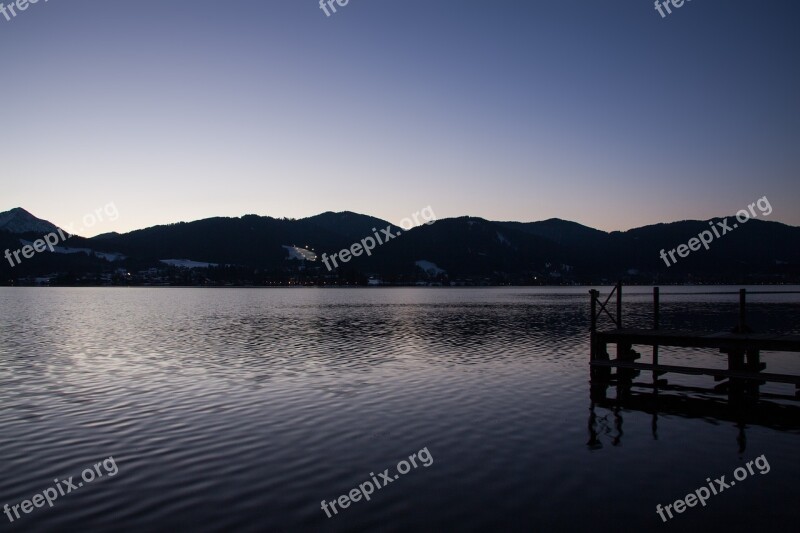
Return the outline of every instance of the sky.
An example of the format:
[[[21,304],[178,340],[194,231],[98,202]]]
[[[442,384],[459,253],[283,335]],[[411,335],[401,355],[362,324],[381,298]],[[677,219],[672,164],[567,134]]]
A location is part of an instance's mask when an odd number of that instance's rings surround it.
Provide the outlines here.
[[[97,225],[87,235],[218,216],[262,215],[301,218],[327,211],[354,211],[397,222],[429,205],[438,218],[468,215],[494,220],[536,221],[556,217],[611,231],[662,222],[729,215],[766,195],[774,209],[769,219],[800,226],[800,33],[796,29],[800,6],[790,0],[691,0],[662,19],[651,0],[353,0],[327,17],[316,0],[42,0],[7,20],[0,14],[0,212],[18,206],[63,227],[112,202],[120,216]]]

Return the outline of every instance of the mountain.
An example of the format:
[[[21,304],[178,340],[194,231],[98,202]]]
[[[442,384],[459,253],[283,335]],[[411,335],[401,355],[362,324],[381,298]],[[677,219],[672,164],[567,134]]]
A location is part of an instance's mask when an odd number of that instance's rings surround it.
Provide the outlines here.
[[[472,216],[440,220],[433,224],[417,227],[384,245],[369,258],[363,256],[352,263],[363,270],[384,274],[388,273],[396,275],[417,273],[417,261],[432,263],[451,277],[477,279],[489,277],[505,279],[509,276],[533,280],[547,270],[570,259],[569,251],[560,245],[542,237],[504,226],[503,224]]]
[[[91,238],[72,237],[57,246],[56,253],[43,252],[14,266],[0,259],[0,284],[24,284],[36,277],[48,277],[64,284],[280,285],[285,284],[367,284],[368,278],[396,284],[432,283],[477,285],[496,284],[556,284],[599,283],[623,279],[630,283],[723,283],[800,282],[800,228],[757,218],[711,241],[708,250],[701,248],[682,257],[673,250],[724,221],[681,221],[607,233],[571,221],[552,219],[539,222],[497,222],[474,217],[444,219],[406,231],[381,219],[351,212],[328,212],[302,219],[281,219],[265,216],[220,217],[151,227],[122,234],[108,233]],[[54,226],[20,209],[0,215],[11,229],[53,230]],[[19,233],[0,228],[0,251],[19,249],[42,233]],[[372,250],[344,262],[339,252],[358,243],[374,243]],[[667,266],[660,250],[674,254],[676,260]]]
[[[609,263],[612,269],[634,268],[652,272],[667,271],[674,276],[689,278],[698,274],[715,274],[727,276],[759,276],[767,273],[785,271],[788,266],[800,264],[800,228],[765,220],[751,220],[710,242],[708,251],[703,248],[689,253],[688,257],[681,258],[676,254],[677,261],[668,267],[659,254],[663,248],[667,253],[702,233],[711,230],[711,223],[718,229],[725,219],[716,218],[709,221],[684,221],[665,224],[657,224],[609,234],[608,251],[616,260]],[[735,217],[729,217],[727,223],[735,225]]]
[[[373,233],[374,228],[378,230],[384,228],[388,225],[392,225],[392,231],[397,231],[399,228],[383,220],[373,217],[346,211],[337,213],[333,212],[327,212],[300,220],[301,223],[309,224],[317,228],[326,229],[333,232],[351,242]]]
[[[8,211],[0,213],[0,230],[15,234],[33,233],[44,234],[57,231],[58,227],[47,221],[38,218],[22,208],[15,208]]]
[[[552,218],[544,221],[524,223],[518,222],[504,222],[498,223],[504,226],[542,237],[565,246],[586,246],[591,243],[598,242],[608,236],[608,233],[573,222],[556,218]]]

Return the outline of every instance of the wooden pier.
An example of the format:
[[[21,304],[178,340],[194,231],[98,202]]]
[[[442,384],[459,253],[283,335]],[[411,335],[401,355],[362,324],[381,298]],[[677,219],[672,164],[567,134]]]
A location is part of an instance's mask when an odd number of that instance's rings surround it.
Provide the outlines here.
[[[764,372],[766,365],[761,359],[761,351],[800,352],[800,335],[780,335],[758,334],[751,331],[746,322],[746,289],[741,289],[739,293],[739,313],[737,326],[730,332],[688,331],[666,331],[660,329],[660,292],[658,286],[653,289],[653,329],[632,329],[623,327],[622,306],[622,285],[620,281],[601,304],[599,291],[591,290],[591,336],[590,363],[593,379],[607,377],[611,368],[617,368],[618,372],[637,373],[641,371],[652,371],[654,383],[667,383],[657,377],[669,373],[712,376],[717,381],[729,380],[722,386],[757,386],[765,382],[794,383],[797,390],[796,396],[800,399],[800,376]],[[707,368],[659,364],[659,346],[684,347],[715,349],[727,355],[727,368]],[[637,362],[641,355],[632,349],[634,345],[652,346],[652,363]],[[597,323],[604,312],[616,328],[606,330],[598,330]],[[608,352],[608,344],[616,344],[616,357],[612,359]],[[609,311],[608,305],[614,295],[616,303],[614,315]]]

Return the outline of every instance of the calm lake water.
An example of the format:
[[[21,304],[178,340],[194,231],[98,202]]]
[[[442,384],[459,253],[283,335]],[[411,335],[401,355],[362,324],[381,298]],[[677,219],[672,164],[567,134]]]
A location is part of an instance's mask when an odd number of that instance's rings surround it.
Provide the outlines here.
[[[655,415],[641,408],[591,404],[588,348],[589,298],[587,288],[419,289],[66,289],[0,288],[0,505],[16,505],[72,476],[113,455],[117,470],[11,522],[0,513],[0,531],[610,531],[785,531],[800,523],[800,421],[796,403],[781,398],[795,393],[794,385],[768,384],[760,388],[775,417],[752,408],[731,416],[723,394],[711,394],[714,378],[666,375],[670,383],[688,387],[681,393],[659,392],[664,408]],[[701,293],[733,290],[725,287],[663,287],[661,326],[729,330],[737,320],[738,296]],[[749,323],[755,330],[800,333],[800,294],[750,295]],[[733,479],[733,470],[764,454],[770,472],[755,474],[664,524],[655,511],[722,476]],[[329,518],[320,507],[365,482],[426,447],[431,459],[380,489]],[[652,313],[648,288],[625,287],[625,325],[649,327]],[[711,351],[661,349],[661,362],[725,367],[725,356]],[[800,373],[800,354],[764,353],[769,372]],[[652,377],[644,372],[636,380],[648,384]],[[753,290],[800,290],[796,286]]]

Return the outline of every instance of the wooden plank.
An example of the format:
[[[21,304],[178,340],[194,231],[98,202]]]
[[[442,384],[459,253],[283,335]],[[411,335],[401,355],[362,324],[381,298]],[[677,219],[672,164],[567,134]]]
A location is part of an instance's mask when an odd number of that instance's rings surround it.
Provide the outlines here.
[[[619,329],[621,330],[599,331],[595,333],[596,338],[605,343],[615,343],[685,347],[728,349],[746,349],[772,351],[800,352],[800,336],[796,335],[739,334],[719,332],[673,331],[634,329]]]
[[[760,372],[756,373],[752,372],[732,371],[724,369],[720,369],[657,364],[659,365],[612,360],[610,361],[592,361],[590,366],[625,368],[646,371],[656,371],[662,373],[675,373],[695,375],[723,376],[721,377],[788,383],[792,383],[796,385],[800,385],[800,376],[766,373]]]

